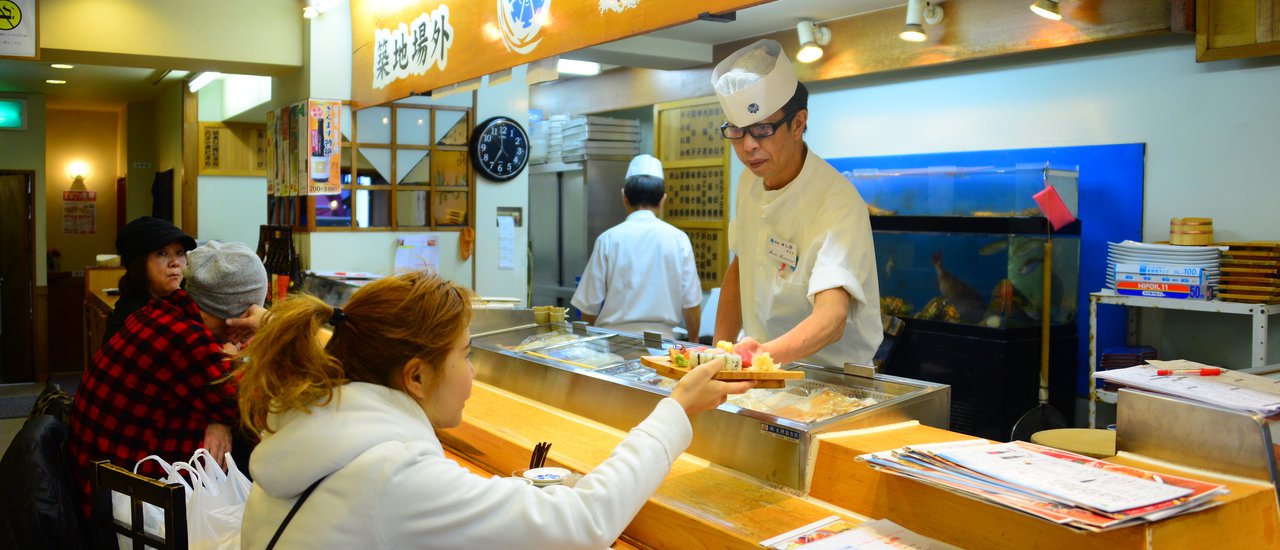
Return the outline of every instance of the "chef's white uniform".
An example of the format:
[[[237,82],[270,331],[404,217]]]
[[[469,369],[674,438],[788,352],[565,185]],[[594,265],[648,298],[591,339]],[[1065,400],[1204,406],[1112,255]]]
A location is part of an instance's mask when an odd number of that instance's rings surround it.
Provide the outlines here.
[[[684,232],[657,218],[652,211],[638,210],[629,215],[624,222],[607,230],[598,237],[571,304],[584,313],[597,315],[596,326],[630,332],[655,331],[672,338],[673,328],[683,320],[683,310],[700,305],[702,297],[701,287],[689,238]]]
[[[763,343],[779,337],[796,326],[812,313],[814,296],[821,291],[843,287],[852,298],[843,338],[802,361],[836,367],[848,361],[869,364],[884,336],[880,317],[878,281],[868,209],[853,185],[832,167],[810,150],[797,177],[780,190],[766,191],[761,178],[745,170],[739,181],[736,216],[730,223],[729,246],[738,258],[744,333]],[[776,259],[778,255],[787,257],[788,244],[794,252],[795,262]]]

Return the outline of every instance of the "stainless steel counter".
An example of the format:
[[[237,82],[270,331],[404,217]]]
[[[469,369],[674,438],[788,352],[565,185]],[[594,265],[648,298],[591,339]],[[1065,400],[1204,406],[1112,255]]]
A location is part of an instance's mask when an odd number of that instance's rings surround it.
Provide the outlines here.
[[[494,316],[511,314],[477,309],[472,326],[473,361],[478,380],[625,431],[644,419],[660,399],[669,395],[673,384],[639,364],[640,355],[664,355],[672,340],[649,341],[635,335],[582,326],[524,323],[502,328]],[[820,434],[914,420],[939,428],[949,428],[949,386],[877,374],[870,377],[856,376],[808,364],[787,364],[783,368],[804,370],[806,378],[778,390],[751,390],[762,393],[755,403],[812,397],[823,391],[836,400],[871,399],[866,406],[819,420],[803,421],[730,403],[693,418],[694,439],[688,452],[713,462],[785,487],[807,492],[811,470],[810,457]]]

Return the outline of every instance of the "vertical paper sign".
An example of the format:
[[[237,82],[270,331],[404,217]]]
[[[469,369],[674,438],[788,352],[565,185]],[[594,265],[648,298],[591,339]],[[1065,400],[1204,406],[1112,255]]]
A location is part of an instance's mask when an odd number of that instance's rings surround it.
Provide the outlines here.
[[[515,230],[514,217],[503,215],[497,217],[498,223],[498,269],[506,271],[514,270],[515,266]]]
[[[63,191],[63,235],[96,235],[96,191]]]
[[[0,0],[0,58],[10,57],[38,59],[38,33],[36,0]]]
[[[340,119],[341,105],[340,101],[320,100],[309,100],[308,119],[309,138],[308,155],[309,183],[306,195],[323,195],[336,194],[340,192],[341,175],[339,162],[340,156]]]

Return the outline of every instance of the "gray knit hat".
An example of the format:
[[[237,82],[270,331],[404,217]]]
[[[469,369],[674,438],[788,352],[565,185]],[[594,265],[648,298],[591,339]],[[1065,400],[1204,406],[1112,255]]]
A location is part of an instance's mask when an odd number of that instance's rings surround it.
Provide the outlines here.
[[[263,263],[251,249],[240,243],[223,243],[212,240],[196,248],[187,254],[187,265],[184,275],[186,282],[185,290],[202,310],[219,318],[226,319],[238,317],[254,305],[263,305],[267,293],[268,277]]]

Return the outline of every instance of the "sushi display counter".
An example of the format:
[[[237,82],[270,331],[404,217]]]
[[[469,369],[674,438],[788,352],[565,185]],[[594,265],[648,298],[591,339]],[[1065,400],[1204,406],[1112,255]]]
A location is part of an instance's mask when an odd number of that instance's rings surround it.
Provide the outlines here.
[[[781,367],[804,372],[804,380],[788,380],[782,389],[755,389],[693,419],[694,437],[689,452],[724,467],[800,492],[808,491],[810,458],[821,435],[914,420],[943,429],[948,427],[949,389],[943,385],[878,374],[860,376],[817,366],[796,363]],[[665,355],[674,341],[614,332],[578,324],[536,324],[530,323],[484,333],[473,331],[472,342],[476,380],[620,430],[629,429],[645,418],[660,399],[669,395],[676,382],[641,364],[641,356]],[[476,310],[476,324],[492,325],[486,310]]]

